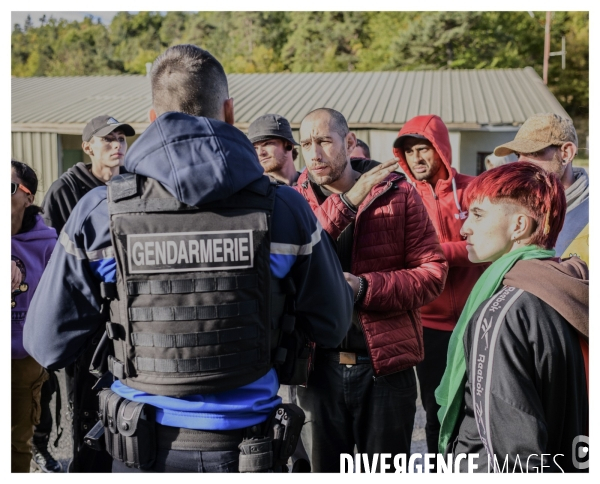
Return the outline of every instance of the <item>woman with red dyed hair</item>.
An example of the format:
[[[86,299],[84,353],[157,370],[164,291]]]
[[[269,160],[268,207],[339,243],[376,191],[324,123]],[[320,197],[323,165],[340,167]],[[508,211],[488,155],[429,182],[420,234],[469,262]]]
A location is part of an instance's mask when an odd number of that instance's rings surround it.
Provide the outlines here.
[[[553,248],[563,224],[566,208],[564,189],[556,176],[529,162],[519,162],[498,167],[482,174],[468,188],[465,197],[470,212],[460,233],[466,238],[469,258],[472,262],[493,262],[475,285],[450,340],[445,374],[436,392],[441,426],[439,449],[441,453],[478,455],[475,472],[574,472],[587,470],[587,452],[579,448],[574,456],[575,441],[588,434],[588,400],[586,376],[589,315],[588,272],[586,264],[576,257],[562,261],[556,258]],[[458,465],[460,472],[469,470],[466,458]]]

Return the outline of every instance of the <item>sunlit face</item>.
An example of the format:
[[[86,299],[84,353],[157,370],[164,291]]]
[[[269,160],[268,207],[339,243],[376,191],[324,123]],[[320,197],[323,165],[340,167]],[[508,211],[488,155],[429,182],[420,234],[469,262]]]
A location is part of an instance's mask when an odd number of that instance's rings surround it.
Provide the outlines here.
[[[85,142],[90,150],[85,150],[88,155],[92,158],[93,162],[97,163],[104,168],[114,168],[123,164],[123,160],[128,148],[126,137],[124,133],[118,129],[102,137],[93,136],[89,142]]]
[[[562,162],[560,146],[552,146],[552,145],[533,153],[515,153],[518,157],[518,161],[528,161],[538,166],[548,172],[554,173],[560,180],[567,166]]]
[[[419,181],[431,181],[440,171],[443,167],[443,162],[440,156],[429,141],[413,137],[409,137],[404,140],[402,144],[402,148],[408,165],[415,179]]]
[[[319,185],[329,185],[340,179],[348,163],[348,152],[345,138],[332,128],[330,118],[327,114],[321,113],[304,119],[300,128],[301,146],[307,169],[313,181]]]
[[[513,204],[500,202],[492,203],[488,197],[480,201],[474,201],[469,208],[468,217],[465,221],[461,230],[461,236],[466,237],[468,257],[470,261],[474,263],[495,261],[512,250],[514,242],[513,238],[514,232],[514,217],[519,208]]]
[[[286,143],[284,140],[277,138],[272,138],[267,140],[254,143],[254,147],[260,162],[264,169],[265,173],[268,173],[280,171],[288,163],[293,163],[292,150],[286,150]]]

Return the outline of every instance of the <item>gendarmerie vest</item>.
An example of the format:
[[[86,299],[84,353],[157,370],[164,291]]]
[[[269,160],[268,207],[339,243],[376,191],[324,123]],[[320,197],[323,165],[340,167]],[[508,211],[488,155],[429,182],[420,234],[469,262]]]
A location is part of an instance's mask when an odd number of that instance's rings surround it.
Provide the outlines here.
[[[221,392],[249,384],[267,373],[273,366],[273,355],[280,340],[279,322],[285,310],[285,296],[270,276],[270,224],[275,196],[275,186],[255,191],[247,188],[225,199],[195,207],[179,202],[158,181],[135,174],[114,177],[107,188],[111,236],[117,268],[116,293],[110,307],[111,320],[107,325],[107,334],[113,340],[114,356],[109,357],[109,370],[126,385],[155,395],[180,396]]]

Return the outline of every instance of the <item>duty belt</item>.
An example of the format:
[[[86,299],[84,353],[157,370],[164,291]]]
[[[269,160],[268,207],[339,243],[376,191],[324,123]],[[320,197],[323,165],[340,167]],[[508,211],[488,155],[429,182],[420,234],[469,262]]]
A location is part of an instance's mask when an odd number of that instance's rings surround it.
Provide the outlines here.
[[[167,426],[156,423],[156,427],[157,447],[161,449],[209,451],[225,451],[238,450],[238,446],[242,441],[245,438],[254,431],[257,435],[261,432],[261,426],[255,426],[241,429],[216,431],[196,430]]]

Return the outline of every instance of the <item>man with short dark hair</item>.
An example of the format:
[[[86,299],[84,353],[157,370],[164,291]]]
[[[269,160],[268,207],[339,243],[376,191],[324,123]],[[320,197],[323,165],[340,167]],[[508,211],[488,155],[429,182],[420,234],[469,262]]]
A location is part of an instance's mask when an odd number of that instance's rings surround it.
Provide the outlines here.
[[[60,233],[75,206],[83,196],[94,188],[105,185],[114,175],[118,174],[128,147],[126,136],[135,136],[135,131],[129,124],[121,123],[111,116],[101,115],[92,119],[85,127],[82,134],[82,150],[91,158],[91,163],[87,164],[80,162],[63,174],[51,185],[44,198],[42,205],[44,222]],[[110,471],[112,461],[84,446],[83,437],[97,420],[98,404],[96,394],[91,389],[96,380],[88,371],[91,358],[96,348],[96,344],[90,344],[77,362],[65,368],[68,410],[72,420],[73,457],[69,466],[70,472],[97,472]],[[41,411],[40,424],[36,427],[32,443],[33,462],[44,472],[61,472],[61,464],[53,458],[48,449],[49,438],[52,425],[52,415],[49,408],[53,393],[58,390],[58,381],[54,373],[50,371],[50,379],[42,386]],[[57,422],[61,421],[58,414]]]
[[[425,434],[429,453],[436,453],[440,427],[437,415],[439,409],[434,393],[440,382],[446,366],[446,356],[451,334],[473,287],[488,265],[474,264],[469,261],[465,242],[460,233],[466,214],[466,208],[463,204],[463,197],[466,189],[475,177],[459,173],[452,166],[452,154],[448,129],[440,117],[433,115],[421,115],[406,121],[393,145],[393,153],[399,161],[399,165],[410,180],[423,201],[440,241],[442,249],[449,265],[449,270],[444,289],[438,298],[421,308],[425,357],[416,367],[422,404],[426,414]]]
[[[514,140],[496,147],[494,154],[498,156],[504,156],[514,153],[519,157],[518,161],[529,161],[556,175],[564,187],[567,200],[567,212],[564,225],[559,235],[555,248],[557,255],[566,258],[576,255],[589,264],[589,178],[585,169],[571,165],[578,151],[578,140],[576,130],[571,120],[552,113],[534,114],[526,120],[519,130]]]
[[[409,454],[416,406],[417,389],[413,367],[423,359],[423,343],[419,308],[435,299],[442,291],[448,269],[433,226],[419,196],[403,175],[392,172],[397,168],[396,159],[380,164],[369,160],[349,159],[357,141],[342,114],[331,109],[323,108],[311,112],[302,121],[300,129],[301,146],[308,169],[300,176],[296,189],[305,197],[323,227],[336,243],[337,254],[346,278],[354,293],[355,300],[351,327],[342,343],[335,350],[317,350],[314,369],[305,388],[297,387],[298,404],[306,413],[307,421],[302,431],[302,441],[308,452],[314,472],[340,472],[340,453],[354,454],[354,446],[371,459],[374,454]]]
[[[371,159],[369,146],[363,141],[357,138],[355,147],[350,156],[352,158]]]
[[[296,147],[298,143],[294,140],[290,125],[285,117],[275,114],[266,114],[252,122],[248,130],[248,136],[256,151],[260,163],[263,167],[266,174],[278,183],[290,186],[295,185],[300,174],[294,165],[298,152]]]
[[[35,294],[25,327],[25,347],[44,367],[59,368],[73,360],[86,342],[106,326],[105,339],[112,348],[107,365],[115,380],[110,389],[100,391],[102,422],[114,472],[260,472],[274,467],[280,459],[271,430],[287,425],[279,413],[279,372],[293,356],[281,343],[298,332],[321,347],[337,347],[349,325],[352,297],[330,243],[304,200],[290,188],[271,184],[258,163],[251,142],[234,126],[233,99],[229,98],[226,75],[220,63],[210,53],[192,45],[176,45],[157,58],[152,69],[152,122],[124,159],[128,174],[115,177],[107,188],[98,187],[81,200],[64,228],[64,233]],[[60,291],[55,291],[56,281],[63,281]]]

